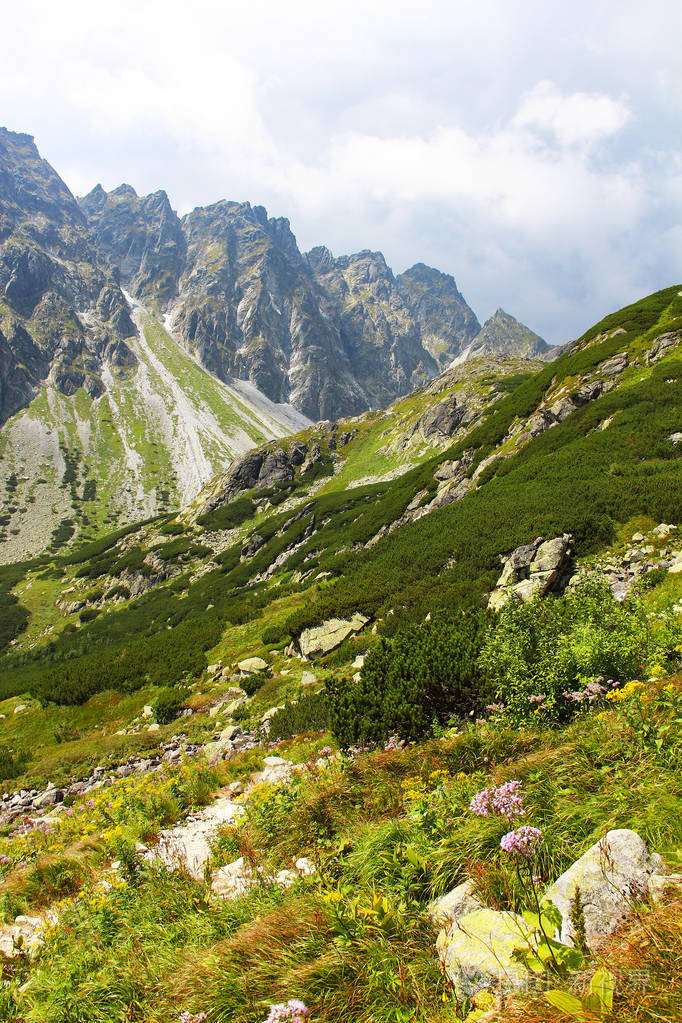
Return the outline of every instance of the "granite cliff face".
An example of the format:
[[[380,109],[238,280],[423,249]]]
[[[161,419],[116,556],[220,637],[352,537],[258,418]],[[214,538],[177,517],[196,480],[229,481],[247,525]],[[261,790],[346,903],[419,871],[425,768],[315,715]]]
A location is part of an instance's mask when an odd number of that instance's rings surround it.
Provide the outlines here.
[[[500,309],[482,328],[450,276],[419,263],[396,277],[380,252],[366,251],[336,258],[323,246],[301,254],[286,218],[269,218],[263,207],[225,201],[194,210],[180,220],[163,190],[141,198],[129,184],[107,193],[99,185],[78,202],[39,154],[31,137],[0,129],[0,422],[28,404],[43,381],[50,379],[68,396],[83,386],[92,398],[104,392],[103,367],[117,373],[134,370],[137,358],[126,341],[136,333],[121,286],[161,319],[188,353],[227,384],[236,379],[250,382],[276,403],[289,403],[311,419],[334,418],[384,406],[434,378],[453,362],[472,356],[496,354],[532,357],[547,351],[545,342]]]
[[[81,385],[93,397],[103,392],[102,374],[105,363],[114,373],[124,373],[136,365],[136,360],[125,340],[134,333],[126,302],[110,267],[100,262],[80,207],[57,174],[40,156],[31,137],[0,129],[0,423],[30,402],[42,381],[49,377],[63,394],[72,395]]]
[[[385,405],[434,377],[456,357],[481,327],[450,277],[420,264],[395,278],[381,253],[365,251],[336,259],[324,246],[302,255],[286,218],[269,218],[263,207],[224,201],[192,212],[180,220],[172,212],[164,192],[141,198],[126,184],[107,195],[99,186],[80,201],[97,247],[117,269],[125,286],[139,299],[154,304],[183,344],[219,377],[248,379],[274,401],[289,402],[312,419],[339,417]]]

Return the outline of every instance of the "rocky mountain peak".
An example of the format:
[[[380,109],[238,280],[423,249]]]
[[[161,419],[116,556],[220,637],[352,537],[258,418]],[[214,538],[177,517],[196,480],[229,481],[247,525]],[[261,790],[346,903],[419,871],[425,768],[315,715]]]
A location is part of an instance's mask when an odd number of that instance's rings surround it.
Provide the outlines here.
[[[84,214],[64,182],[39,153],[31,137],[1,129],[0,134],[0,422],[27,404],[48,377],[63,394],[72,394],[81,385],[91,394],[102,393],[101,371],[104,360],[118,373],[135,364],[135,358],[124,341],[134,332],[125,300],[112,273],[100,260],[88,230]]]
[[[472,342],[469,356],[474,357],[493,354],[514,356],[525,358],[535,358],[553,354],[551,346],[542,338],[501,308],[498,308],[492,317],[488,319]]]

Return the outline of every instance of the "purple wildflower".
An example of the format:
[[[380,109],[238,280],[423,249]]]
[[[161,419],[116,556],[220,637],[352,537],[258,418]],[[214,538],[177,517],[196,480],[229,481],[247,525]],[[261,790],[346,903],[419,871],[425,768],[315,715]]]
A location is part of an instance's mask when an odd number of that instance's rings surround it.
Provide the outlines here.
[[[269,1014],[264,1023],[305,1023],[310,1011],[303,1002],[295,999],[291,999],[286,1003],[274,1004],[270,1006]]]
[[[512,780],[498,787],[483,790],[475,795],[472,799],[469,807],[470,811],[478,815],[487,817],[493,815],[501,816],[511,821],[516,817],[524,815],[526,811],[523,807],[523,798],[520,792],[522,781]]]
[[[542,833],[540,829],[529,826],[522,826],[503,836],[500,841],[500,845],[502,850],[515,857],[523,857],[527,859],[531,858],[542,837]]]

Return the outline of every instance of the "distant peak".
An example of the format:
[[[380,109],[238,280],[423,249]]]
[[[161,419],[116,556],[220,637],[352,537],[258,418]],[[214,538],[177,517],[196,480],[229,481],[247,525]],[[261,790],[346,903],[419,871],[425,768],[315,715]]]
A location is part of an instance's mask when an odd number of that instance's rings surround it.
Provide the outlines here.
[[[130,185],[126,183],[123,183],[109,193],[115,196],[131,196],[137,198],[137,194],[134,188]]]

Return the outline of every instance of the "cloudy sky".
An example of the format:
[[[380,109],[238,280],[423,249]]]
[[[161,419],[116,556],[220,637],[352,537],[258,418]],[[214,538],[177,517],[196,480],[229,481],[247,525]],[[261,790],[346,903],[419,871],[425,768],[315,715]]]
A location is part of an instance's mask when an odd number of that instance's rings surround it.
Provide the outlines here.
[[[26,0],[3,12],[3,65],[0,71],[0,124],[33,134],[41,151],[78,195],[100,182],[109,189],[126,180],[141,194],[164,187],[179,213],[225,198],[265,205],[271,215],[288,216],[302,249],[325,243],[337,254],[366,248],[381,249],[396,272],[420,260],[452,273],[481,320],[501,305],[555,344],[573,338],[604,314],[651,291],[682,280],[682,5],[671,0],[468,0],[315,0],[229,0],[81,2],[77,0]]]

